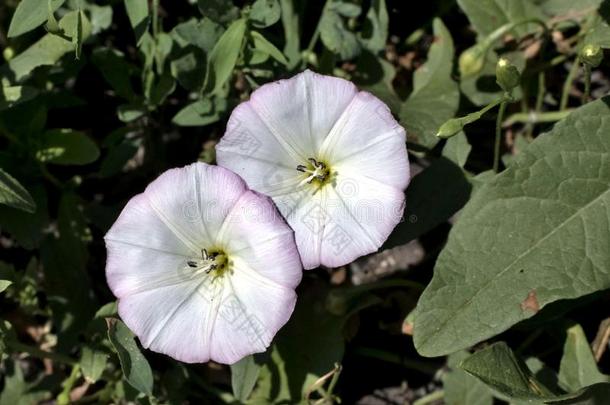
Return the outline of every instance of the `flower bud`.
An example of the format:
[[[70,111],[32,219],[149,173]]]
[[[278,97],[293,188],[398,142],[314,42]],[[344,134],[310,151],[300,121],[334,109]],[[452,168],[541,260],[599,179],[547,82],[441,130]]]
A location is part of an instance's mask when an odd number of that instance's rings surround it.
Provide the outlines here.
[[[593,68],[595,68],[599,66],[603,59],[603,51],[599,45],[587,44],[582,49],[580,53],[580,58],[583,63],[588,65]]]
[[[14,49],[9,46],[4,49],[2,55],[3,53],[3,57],[7,62],[9,61],[14,57],[15,53]]]
[[[476,45],[464,51],[460,56],[458,62],[460,73],[462,78],[469,77],[475,75],[481,71],[484,67],[486,50],[480,45]]]
[[[453,118],[446,121],[439,129],[436,135],[438,137],[444,139],[450,138],[460,132],[464,128],[464,123],[462,119],[458,118]]]
[[[519,70],[506,58],[500,58],[496,66],[496,81],[498,84],[504,91],[508,92],[510,91],[519,85],[521,77]]]

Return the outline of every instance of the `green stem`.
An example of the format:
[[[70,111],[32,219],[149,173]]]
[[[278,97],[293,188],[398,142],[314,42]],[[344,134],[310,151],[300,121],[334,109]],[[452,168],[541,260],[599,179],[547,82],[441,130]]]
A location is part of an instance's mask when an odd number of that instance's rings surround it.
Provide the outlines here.
[[[507,101],[503,101],[500,105],[499,110],[496,121],[496,130],[495,139],[494,154],[493,169],[496,173],[499,172],[500,152],[501,141],[502,129],[502,123],[506,108],[507,104]]]
[[[583,66],[584,66],[584,72],[585,90],[583,96],[583,104],[587,103],[590,99],[591,83],[591,66],[585,63]]]
[[[444,392],[443,390],[439,390],[431,393],[413,402],[413,405],[427,405],[435,402],[444,398]]]
[[[537,112],[525,113],[525,112],[513,114],[506,119],[502,125],[504,127],[509,127],[517,123],[524,124],[530,124],[547,123],[560,121],[571,113],[574,109],[567,109],[562,111],[541,112]]]
[[[564,84],[563,87],[562,95],[560,103],[560,110],[565,110],[567,107],[569,99],[569,94],[579,67],[579,58],[577,57],[574,61]]]
[[[333,392],[335,387],[337,383],[342,370],[342,366],[338,364],[335,364],[335,371],[330,382],[328,387],[326,391],[325,399],[327,400],[330,405],[334,402],[333,397],[334,399]]]
[[[327,9],[332,0],[326,0],[321,13],[320,18],[314,32],[306,49],[306,53],[308,54],[312,52],[320,36],[321,24],[322,20]]]
[[[12,341],[8,344],[12,350],[16,352],[23,352],[35,357],[43,359],[49,359],[59,363],[73,365],[77,363],[77,361],[67,356],[61,354],[45,351],[33,346],[30,346],[16,341]]]
[[[75,364],[72,368],[71,374],[62,384],[63,389],[61,393],[57,397],[57,405],[66,405],[70,404],[70,394],[80,375],[80,368],[79,364]]]
[[[158,12],[159,4],[159,0],[153,0],[152,3],[152,27],[153,37],[156,39],[158,35],[159,31],[159,16]]]

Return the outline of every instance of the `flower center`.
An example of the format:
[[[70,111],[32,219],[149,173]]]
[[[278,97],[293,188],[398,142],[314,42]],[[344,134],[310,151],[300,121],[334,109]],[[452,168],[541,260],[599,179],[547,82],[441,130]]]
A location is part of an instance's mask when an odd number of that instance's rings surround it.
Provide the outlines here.
[[[304,173],[307,175],[299,184],[300,187],[306,184],[319,183],[317,184],[322,185],[330,178],[330,169],[324,162],[316,160],[315,158],[308,158],[308,165],[298,165],[296,168],[297,171]]]
[[[228,268],[228,259],[225,253],[220,250],[215,250],[208,252],[208,249],[201,249],[201,257],[189,259],[187,262],[188,267],[197,272],[203,272],[207,274],[213,273],[215,278],[222,276]]]

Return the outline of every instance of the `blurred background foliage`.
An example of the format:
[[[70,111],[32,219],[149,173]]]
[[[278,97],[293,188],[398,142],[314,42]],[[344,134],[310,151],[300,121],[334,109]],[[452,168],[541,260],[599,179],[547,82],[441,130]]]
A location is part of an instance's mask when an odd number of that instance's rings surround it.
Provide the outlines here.
[[[3,0],[0,6],[0,45],[4,62],[0,68],[0,344],[2,385],[0,404],[67,403],[304,403],[419,404],[490,404],[510,397],[484,385],[457,367],[469,354],[463,350],[446,358],[420,358],[413,346],[410,314],[430,276],[455,214],[494,172],[494,114],[481,116],[447,141],[435,136],[444,122],[497,102],[504,95],[494,76],[498,57],[506,57],[522,74],[507,106],[496,170],[507,165],[540,134],[584,101],[606,95],[610,86],[606,61],[592,71],[590,83],[579,53],[584,44],[610,47],[609,3],[598,0],[430,0],[423,2],[392,0],[233,0]],[[415,176],[407,192],[408,212],[381,252],[339,269],[319,269],[305,274],[295,313],[267,353],[247,358],[231,368],[214,364],[186,365],[141,349],[131,333],[116,317],[116,306],[104,278],[105,254],[103,236],[126,202],[164,170],[196,161],[215,162],[214,145],[221,138],[230,111],[263,83],[292,76],[306,68],[348,79],[384,100],[405,128]],[[536,371],[548,365],[574,371],[585,365],[588,380],[571,385],[573,389],[604,380],[596,366],[608,343],[601,314],[585,309],[608,304],[608,294],[599,293],[551,310],[537,322],[521,324],[502,335]],[[597,358],[587,357],[588,340],[599,330]],[[561,357],[565,344],[583,356]],[[509,359],[505,347],[490,346]],[[582,328],[566,322],[568,317],[582,323]]]

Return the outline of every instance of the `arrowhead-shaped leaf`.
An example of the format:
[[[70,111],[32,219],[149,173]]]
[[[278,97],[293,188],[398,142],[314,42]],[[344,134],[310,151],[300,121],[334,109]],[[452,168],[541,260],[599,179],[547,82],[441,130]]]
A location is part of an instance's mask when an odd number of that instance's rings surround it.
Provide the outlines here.
[[[465,208],[451,232],[447,243],[436,264],[434,277],[420,299],[414,321],[414,341],[419,352],[426,356],[438,356],[457,351],[500,333],[518,322],[534,315],[539,309],[557,300],[575,298],[610,287],[610,163],[610,96],[582,107],[556,125],[551,132],[540,136],[516,158],[508,169],[479,188]]]

